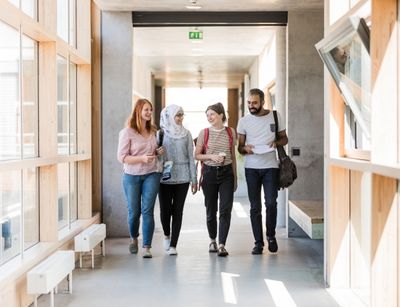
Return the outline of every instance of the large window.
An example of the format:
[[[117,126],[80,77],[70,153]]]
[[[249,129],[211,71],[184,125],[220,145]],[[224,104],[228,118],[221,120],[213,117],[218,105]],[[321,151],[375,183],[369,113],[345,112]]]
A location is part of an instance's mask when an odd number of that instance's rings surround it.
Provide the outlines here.
[[[57,35],[72,46],[77,47],[76,40],[76,0],[57,0]]]
[[[75,162],[70,163],[64,163],[58,164],[58,218],[58,228],[61,229],[67,226],[71,226],[69,224],[77,219],[77,167]]]
[[[57,59],[57,140],[58,148],[57,152],[61,155],[69,155],[69,144],[68,129],[69,115],[68,86],[68,68],[67,61],[64,57],[58,56]]]
[[[370,150],[371,122],[371,110],[370,106],[371,98],[371,61],[369,53],[369,28],[363,19],[353,16],[342,21],[339,26],[316,45],[321,57],[332,76],[342,95],[346,104],[345,120],[347,124],[345,131],[345,152],[351,152],[354,150],[359,150],[366,151]]]
[[[25,158],[38,156],[38,62],[37,43],[26,36],[22,35],[21,41],[19,32],[12,28],[0,22],[0,37],[6,38],[0,41],[0,152],[0,160],[5,160]],[[22,48],[20,48],[20,41],[22,42]]]
[[[20,112],[20,35],[18,31],[0,22],[0,51],[0,139],[0,160],[16,159],[20,158],[21,141],[20,128],[20,120],[21,122]]]
[[[17,7],[21,9],[24,13],[36,20],[37,20],[37,0],[8,0]]]
[[[77,153],[77,77],[77,65],[73,63],[67,64],[69,62],[63,57],[58,55],[57,60],[57,133],[58,155],[65,155]]]
[[[37,173],[35,168],[22,171],[18,170],[14,171],[0,172],[0,219],[1,229],[0,262],[3,263],[16,256],[26,249],[36,244],[39,240],[39,214],[37,196]]]

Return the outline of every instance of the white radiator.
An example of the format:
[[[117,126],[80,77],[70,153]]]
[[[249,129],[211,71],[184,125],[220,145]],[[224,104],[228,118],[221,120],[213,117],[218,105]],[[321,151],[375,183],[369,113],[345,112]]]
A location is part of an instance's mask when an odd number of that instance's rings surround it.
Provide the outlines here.
[[[37,295],[51,293],[51,306],[54,306],[54,293],[57,286],[64,278],[68,276],[69,282],[69,293],[72,293],[72,272],[75,267],[75,256],[74,251],[57,251],[28,272],[27,275],[27,292],[30,294],[36,294],[35,301],[35,306],[37,306]]]
[[[102,255],[105,256],[105,248],[106,228],[106,224],[93,224],[79,234],[74,238],[75,244],[75,252],[80,252],[80,266],[82,269],[82,252],[87,252],[91,251],[92,255],[92,268],[94,268],[94,247],[100,243],[102,243]]]

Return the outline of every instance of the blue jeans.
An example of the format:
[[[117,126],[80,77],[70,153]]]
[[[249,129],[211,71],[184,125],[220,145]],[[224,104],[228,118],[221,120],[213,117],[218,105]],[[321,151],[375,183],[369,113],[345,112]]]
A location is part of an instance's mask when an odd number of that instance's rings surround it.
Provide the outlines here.
[[[142,175],[131,175],[124,173],[123,176],[123,186],[127,203],[128,215],[127,217],[129,230],[131,238],[137,238],[139,235],[140,217],[142,214],[143,226],[142,224],[143,242],[143,247],[151,247],[152,240],[154,232],[154,207],[156,198],[159,190],[160,176],[162,174],[153,172],[153,173]]]
[[[248,191],[248,195],[250,203],[250,214],[252,229],[255,240],[255,244],[259,246],[264,246],[262,226],[262,216],[261,191],[261,187],[263,187],[266,210],[266,233],[267,237],[275,237],[275,232],[277,217],[277,203],[276,201],[278,193],[279,168],[275,168],[259,169],[245,168],[245,173]]]

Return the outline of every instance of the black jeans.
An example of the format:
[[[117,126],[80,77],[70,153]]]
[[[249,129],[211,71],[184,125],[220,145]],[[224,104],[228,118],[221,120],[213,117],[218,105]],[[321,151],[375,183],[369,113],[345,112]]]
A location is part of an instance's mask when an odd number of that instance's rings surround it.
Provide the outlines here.
[[[264,193],[264,197],[266,208],[266,233],[267,237],[274,237],[275,233],[277,217],[277,203],[276,201],[278,193],[278,189],[279,169],[277,168],[259,169],[245,168],[245,173],[248,191],[248,195],[250,203],[250,214],[252,229],[255,240],[255,244],[259,246],[264,246],[262,226],[261,197],[261,186],[263,187]]]
[[[234,180],[232,164],[216,167],[204,165],[202,187],[205,198],[205,202],[207,218],[207,226],[210,239],[215,239],[217,235],[217,222],[218,200],[219,195],[219,226],[218,230],[219,234],[218,243],[225,245],[227,238],[230,226],[232,206],[233,206]]]
[[[160,212],[160,216],[164,234],[166,237],[171,235],[171,239],[170,246],[176,248],[181,228],[183,212],[184,205],[188,190],[189,183],[183,183],[181,184],[160,184],[159,194]],[[172,219],[172,235],[171,232],[171,217]]]

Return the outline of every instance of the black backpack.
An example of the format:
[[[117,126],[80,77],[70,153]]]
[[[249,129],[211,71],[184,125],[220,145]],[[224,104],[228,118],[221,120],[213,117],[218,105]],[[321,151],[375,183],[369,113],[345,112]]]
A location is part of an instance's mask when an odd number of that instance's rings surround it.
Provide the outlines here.
[[[279,159],[279,181],[278,185],[279,189],[283,189],[288,187],[293,184],[293,183],[297,177],[297,170],[296,166],[292,160],[287,155],[283,146],[277,146],[278,155]],[[275,138],[276,142],[279,138],[278,133],[278,120],[276,111],[273,111],[274,118],[275,124]]]

